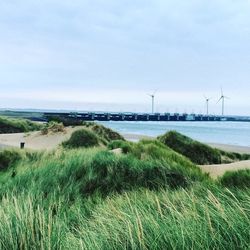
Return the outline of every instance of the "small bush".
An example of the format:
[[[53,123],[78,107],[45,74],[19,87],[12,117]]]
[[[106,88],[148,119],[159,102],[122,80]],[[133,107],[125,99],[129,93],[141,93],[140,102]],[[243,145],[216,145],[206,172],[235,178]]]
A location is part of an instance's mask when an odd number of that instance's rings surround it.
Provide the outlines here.
[[[16,151],[10,150],[3,150],[5,151],[0,151],[0,171],[3,171],[8,169],[9,168],[19,160],[21,159],[21,155]]]
[[[100,146],[99,139],[92,131],[86,129],[82,129],[74,132],[72,134],[69,140],[65,141],[62,145],[65,147],[70,148],[89,147]]]
[[[226,172],[219,180],[219,181],[223,186],[231,188],[250,188],[250,170],[248,169],[244,169],[246,170],[242,170],[231,172]]]

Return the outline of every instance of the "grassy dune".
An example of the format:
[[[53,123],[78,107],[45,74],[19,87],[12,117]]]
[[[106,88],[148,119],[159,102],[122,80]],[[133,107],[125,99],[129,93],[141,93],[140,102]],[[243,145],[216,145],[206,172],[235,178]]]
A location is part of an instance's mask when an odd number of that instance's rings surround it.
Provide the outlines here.
[[[237,185],[239,178],[244,178],[245,182],[250,182],[249,172],[235,176],[226,177],[227,181],[221,179],[216,182],[201,172],[199,168],[189,159],[165,145],[158,140],[143,140],[137,143],[127,142],[121,139],[113,141],[109,136],[106,144],[81,144],[81,147],[62,147],[51,152],[15,151],[4,150],[0,154],[0,231],[0,249],[181,249],[248,249],[250,241],[249,227],[250,223],[250,190],[248,186]],[[109,150],[122,147],[123,153],[117,155]],[[101,141],[104,139],[102,133],[95,133],[94,137]],[[90,138],[84,133],[85,141]],[[84,138],[78,134],[78,140]],[[93,133],[90,137],[92,142]],[[233,182],[234,178],[238,180]]]
[[[34,131],[42,129],[43,125],[27,120],[23,119],[19,119],[3,117],[0,116],[0,134],[7,133],[14,133],[25,132]]]
[[[250,155],[246,154],[232,153],[210,147],[209,145],[199,142],[179,133],[175,131],[170,131],[163,135],[158,137],[158,140],[167,146],[190,159],[190,160],[196,164],[204,165],[209,164],[214,164],[227,163],[239,160],[245,160],[250,159]]]

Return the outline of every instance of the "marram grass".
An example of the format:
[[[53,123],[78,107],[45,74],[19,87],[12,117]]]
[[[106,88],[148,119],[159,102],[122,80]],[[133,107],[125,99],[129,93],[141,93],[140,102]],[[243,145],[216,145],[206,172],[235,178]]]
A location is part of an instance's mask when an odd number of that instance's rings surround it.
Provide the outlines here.
[[[22,151],[14,165],[0,172],[0,249],[101,249],[248,249],[250,241],[250,189],[226,189],[220,182],[216,183],[203,173],[190,161],[157,141],[148,140],[133,144],[129,144],[126,154],[116,155],[103,148],[97,148],[68,150],[62,149],[49,152],[42,152]]]
[[[21,194],[17,197],[10,195],[3,198],[1,202],[0,215],[1,222],[0,233],[0,249],[7,249],[248,249],[250,237],[249,229],[250,219],[250,192],[242,193],[239,198],[229,190],[223,190],[212,188],[212,190],[198,187],[187,190],[182,189],[175,191],[160,190],[156,192],[145,189],[113,195],[105,199],[97,198],[87,200],[78,197],[73,203],[66,199],[57,197],[51,198],[45,207],[44,202],[44,197],[31,194]]]

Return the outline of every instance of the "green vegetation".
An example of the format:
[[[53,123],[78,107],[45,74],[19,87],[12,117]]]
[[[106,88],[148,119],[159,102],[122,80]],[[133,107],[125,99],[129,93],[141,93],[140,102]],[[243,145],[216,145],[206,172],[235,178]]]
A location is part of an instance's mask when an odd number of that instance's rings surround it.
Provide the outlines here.
[[[250,188],[250,170],[248,169],[244,169],[246,170],[240,170],[231,172],[231,171],[226,172],[219,180],[219,181],[223,186],[231,188]]]
[[[108,148],[111,150],[119,148],[121,148],[122,152],[125,154],[130,153],[128,152],[132,153],[133,143],[127,141],[121,140],[115,140],[113,141],[108,144]]]
[[[86,124],[85,128],[75,131],[70,139],[60,148],[54,151],[40,152],[21,150],[10,150],[0,151],[0,230],[0,249],[108,249],[249,249],[249,242],[250,206],[249,171],[238,172],[228,178],[228,173],[216,182],[212,180],[187,158],[166,145],[163,140],[143,140],[137,143],[128,142],[110,132],[108,136],[104,133],[105,129],[101,127],[93,129],[96,124]],[[121,148],[123,153],[115,154],[109,150]]]
[[[44,135],[51,133],[65,132],[63,131],[65,131],[65,127],[64,127],[63,123],[59,123],[52,121],[50,122],[49,122],[42,128],[41,133]]]
[[[72,133],[70,139],[62,143],[63,147],[70,148],[91,147],[98,146],[100,145],[100,140],[97,135],[90,130],[86,129],[81,129]]]
[[[177,152],[185,156],[195,163],[200,165],[213,164],[227,163],[239,160],[243,160],[250,159],[250,155],[244,154],[243,155],[236,153],[232,153],[213,148],[206,144],[201,143],[190,138],[175,131],[170,131],[163,135],[158,137],[159,142],[160,141]]]
[[[157,160],[158,162],[162,162],[170,169],[177,171],[187,178],[189,178],[192,180],[203,180],[207,179],[205,175],[201,173],[201,170],[193,164],[190,160],[174,151],[166,146],[160,142],[155,140],[142,140],[137,143],[117,141],[113,141],[108,147],[112,149],[118,148],[122,148],[122,151],[140,160]]]
[[[125,141],[124,137],[122,136],[118,133],[108,128],[107,128],[102,125],[94,123],[90,123],[90,127],[92,131],[102,138],[104,139],[105,144],[106,144],[114,140],[120,140]]]
[[[98,124],[85,122],[85,123],[81,124],[85,127],[74,132],[73,133],[68,141],[63,142],[62,146],[70,148],[89,147],[97,146],[106,145],[110,143],[114,140],[124,141],[125,144],[125,139],[118,133],[110,129]],[[57,124],[59,123],[53,122],[49,122],[53,124]],[[62,122],[60,124],[63,126]]]
[[[43,125],[33,122],[29,120],[21,119],[17,119],[4,117],[0,117],[0,134],[7,133],[13,133],[26,132],[40,130],[43,126]]]
[[[60,123],[64,125],[65,126],[83,126],[90,129],[98,136],[102,139],[102,141],[105,145],[114,140],[125,140],[123,136],[122,136],[118,133],[100,124],[94,122],[90,122],[82,121],[77,119],[73,119],[73,117],[69,118],[65,118],[57,116],[48,116],[49,122],[56,123]]]
[[[13,150],[2,150],[4,151],[0,151],[0,171],[6,170],[12,166],[19,160],[21,159],[21,155],[20,152]]]

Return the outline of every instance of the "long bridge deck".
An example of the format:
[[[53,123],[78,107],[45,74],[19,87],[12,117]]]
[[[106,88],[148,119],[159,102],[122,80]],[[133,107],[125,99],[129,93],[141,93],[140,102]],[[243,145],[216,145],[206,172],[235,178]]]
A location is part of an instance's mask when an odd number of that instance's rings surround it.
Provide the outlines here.
[[[4,110],[0,111],[0,115],[2,115],[17,118],[24,118],[36,121],[62,120],[73,121],[71,122],[82,121],[195,121],[205,121],[209,122],[216,121],[239,121],[250,122],[250,117],[230,116],[203,115],[202,114],[170,113],[146,113],[110,112],[57,112],[49,111],[51,112],[35,111],[22,111]]]
[[[44,117],[49,120],[58,117],[58,118],[75,120],[84,121],[250,121],[250,119],[245,118],[241,117],[222,116],[195,114],[185,114],[173,113],[175,114],[167,113],[153,113],[155,114],[147,113],[119,113],[111,112],[113,113],[97,112],[86,112],[72,113],[74,112],[68,113],[60,113],[48,112],[44,113]]]

